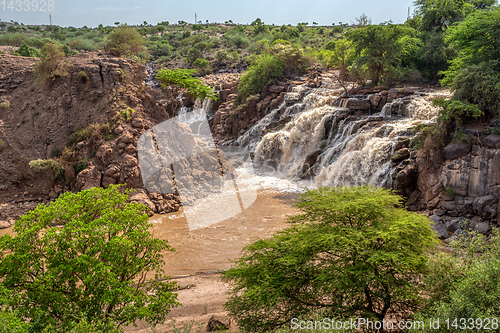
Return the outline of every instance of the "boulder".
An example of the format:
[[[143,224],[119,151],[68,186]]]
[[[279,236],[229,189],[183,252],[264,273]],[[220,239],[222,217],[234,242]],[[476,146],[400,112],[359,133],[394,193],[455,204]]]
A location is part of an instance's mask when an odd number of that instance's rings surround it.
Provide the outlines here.
[[[452,143],[448,145],[444,148],[444,156],[446,160],[453,160],[471,152],[472,146],[470,143],[460,142],[462,143]]]
[[[371,105],[370,101],[366,99],[354,98],[349,98],[346,103],[345,107],[351,110],[356,110],[367,111],[371,109]]]
[[[465,218],[461,217],[459,218],[458,218],[446,223],[445,224],[447,228],[448,232],[454,233],[457,230],[462,230],[466,229],[467,225],[467,221]]]
[[[473,206],[474,213],[483,218],[487,219],[492,218],[496,216],[497,199],[493,196],[492,195],[488,195],[488,196],[481,197],[474,199]]]
[[[485,138],[483,142],[486,147],[491,148],[497,149],[500,148],[500,134],[491,134]]]
[[[432,225],[432,229],[437,233],[440,239],[445,239],[449,238],[449,236],[447,228],[445,225],[446,224],[434,222]]]
[[[219,317],[220,316],[212,316],[209,320],[206,328],[207,332],[221,331],[225,331],[229,329],[230,327],[231,321],[227,319]]]
[[[393,157],[391,158],[392,162],[397,163],[409,158],[411,153],[409,149],[407,148],[402,148],[394,153]]]
[[[480,222],[475,225],[474,230],[477,232],[485,235],[489,233],[492,229],[491,225],[488,223],[484,222]]]
[[[101,187],[101,180],[102,176],[101,173],[96,166],[91,165],[87,168],[79,173],[76,178],[76,187],[81,191],[93,188],[94,187]]]

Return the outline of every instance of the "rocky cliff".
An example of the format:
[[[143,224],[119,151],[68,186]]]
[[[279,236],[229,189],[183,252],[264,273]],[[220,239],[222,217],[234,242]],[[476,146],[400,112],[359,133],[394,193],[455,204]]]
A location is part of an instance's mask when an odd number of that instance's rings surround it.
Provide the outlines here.
[[[435,222],[435,228],[442,238],[448,238],[458,233],[463,229],[469,228],[485,234],[489,232],[492,226],[500,226],[500,214],[498,214],[500,194],[500,134],[494,134],[476,133],[477,137],[472,142],[452,143],[446,146],[442,151],[434,150],[427,153],[421,151],[417,153],[414,165],[418,172],[415,184],[415,191],[410,195],[409,206],[414,209],[425,211]]]

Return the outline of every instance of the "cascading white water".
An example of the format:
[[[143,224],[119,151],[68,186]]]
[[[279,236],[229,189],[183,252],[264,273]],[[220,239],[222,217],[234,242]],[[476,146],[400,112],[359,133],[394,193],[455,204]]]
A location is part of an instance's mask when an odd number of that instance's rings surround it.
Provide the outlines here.
[[[420,123],[435,121],[439,111],[437,107],[432,106],[432,100],[438,97],[448,97],[450,92],[444,91],[415,94],[388,105],[377,115],[363,115],[335,105],[343,90],[331,80],[324,78],[322,88],[310,89],[298,88],[285,98],[284,104],[266,116],[238,140],[239,144],[247,147],[255,153],[254,162],[257,172],[297,180],[308,178],[309,182],[308,186],[337,186],[370,184],[382,186],[390,181],[393,168],[390,159],[394,153],[394,149],[398,140],[411,136],[410,129]],[[281,129],[273,130],[272,123],[281,122]],[[267,134],[265,130],[271,127]]]

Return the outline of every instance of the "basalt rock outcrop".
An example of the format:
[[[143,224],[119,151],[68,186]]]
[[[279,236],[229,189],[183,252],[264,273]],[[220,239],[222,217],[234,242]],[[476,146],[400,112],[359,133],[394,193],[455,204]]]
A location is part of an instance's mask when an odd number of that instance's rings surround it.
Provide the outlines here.
[[[408,206],[412,209],[426,212],[434,221],[434,227],[443,239],[451,237],[459,230],[470,229],[487,234],[493,226],[500,226],[499,202],[500,198],[500,134],[491,134],[475,140],[471,143],[452,143],[448,145],[441,151],[435,149],[427,152],[423,150],[416,152],[415,157],[410,164],[411,168],[418,170],[415,177],[406,185],[413,191],[409,195]],[[455,227],[460,221],[460,228]]]

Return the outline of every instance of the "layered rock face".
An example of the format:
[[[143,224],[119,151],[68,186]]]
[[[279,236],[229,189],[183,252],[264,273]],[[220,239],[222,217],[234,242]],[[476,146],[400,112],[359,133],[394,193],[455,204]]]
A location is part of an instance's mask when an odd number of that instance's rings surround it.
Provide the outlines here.
[[[426,210],[436,223],[436,229],[441,229],[441,237],[448,238],[457,231],[454,226],[460,219],[465,229],[465,224],[476,231],[486,233],[491,229],[491,225],[500,225],[499,203],[500,195],[500,135],[492,134],[472,144],[468,143],[451,144],[445,147],[441,157],[436,151],[431,151],[428,156],[422,153],[417,156],[418,178],[416,184],[416,190],[411,196],[411,207],[421,210]]]

